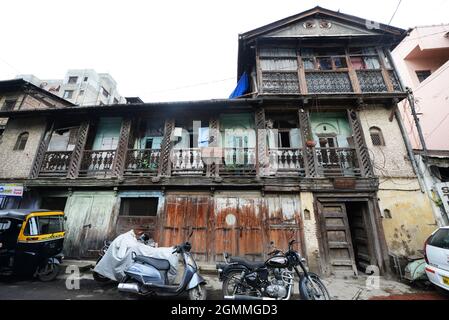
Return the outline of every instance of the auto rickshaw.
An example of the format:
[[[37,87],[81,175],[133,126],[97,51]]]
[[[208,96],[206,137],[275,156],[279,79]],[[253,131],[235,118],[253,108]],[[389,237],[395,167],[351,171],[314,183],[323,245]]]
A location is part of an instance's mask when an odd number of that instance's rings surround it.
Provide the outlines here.
[[[11,209],[7,210],[0,210],[0,275],[9,275],[32,276],[36,277],[42,281],[50,281],[55,279],[59,272],[63,257],[62,253],[64,237],[65,233],[64,228],[64,213],[59,211],[22,209]]]

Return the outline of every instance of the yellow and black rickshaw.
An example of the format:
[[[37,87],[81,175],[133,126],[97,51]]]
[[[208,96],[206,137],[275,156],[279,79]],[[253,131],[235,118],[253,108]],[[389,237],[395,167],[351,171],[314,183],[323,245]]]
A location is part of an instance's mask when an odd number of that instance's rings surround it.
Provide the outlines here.
[[[0,275],[9,275],[34,276],[43,281],[51,281],[57,277],[63,257],[62,253],[64,237],[64,213],[60,211],[17,209],[10,209],[8,210],[0,210]]]

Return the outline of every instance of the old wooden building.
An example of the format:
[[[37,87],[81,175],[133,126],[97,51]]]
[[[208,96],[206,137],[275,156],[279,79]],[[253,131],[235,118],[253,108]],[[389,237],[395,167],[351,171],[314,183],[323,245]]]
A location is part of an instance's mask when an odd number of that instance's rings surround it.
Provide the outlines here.
[[[326,273],[356,273],[370,265],[378,266],[382,272],[389,269],[389,253],[410,254],[421,247],[420,240],[428,232],[423,222],[403,217],[425,217],[424,212],[431,210],[425,196],[421,193],[397,111],[397,102],[406,97],[390,56],[390,50],[406,35],[403,30],[318,7],[239,35],[238,79],[249,79],[245,93],[236,99],[73,107],[54,109],[0,111],[0,116],[7,116],[18,122],[33,118],[42,119],[42,133],[27,175],[18,176],[0,169],[0,182],[23,183],[28,197],[20,205],[65,210],[67,218],[66,256],[82,257],[95,255],[104,240],[138,225],[145,226],[161,247],[184,241],[189,230],[193,229],[193,251],[204,264],[220,260],[224,251],[252,259],[263,259],[269,250],[270,240],[283,249],[292,236],[298,241],[298,248],[307,258],[312,269]],[[0,146],[2,152],[14,161],[24,156]]]

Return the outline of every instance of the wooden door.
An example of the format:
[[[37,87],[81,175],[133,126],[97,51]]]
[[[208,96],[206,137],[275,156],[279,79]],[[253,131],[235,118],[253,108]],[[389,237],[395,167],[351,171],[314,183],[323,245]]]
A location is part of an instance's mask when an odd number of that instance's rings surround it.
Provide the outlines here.
[[[209,198],[206,196],[186,196],[170,195],[166,197],[165,208],[161,221],[161,235],[159,238],[159,245],[165,247],[174,246],[179,244],[188,240],[192,245],[192,252],[198,261],[207,261],[210,249],[209,231]],[[193,231],[191,238],[188,239],[190,231]]]
[[[357,275],[357,271],[354,257],[354,253],[349,226],[345,205],[344,203],[319,203],[319,209],[320,219],[323,236],[323,244],[324,246],[326,259],[331,273],[340,274],[352,274]]]
[[[84,235],[84,229],[86,218],[90,211],[93,200],[92,195],[85,194],[83,195],[77,195],[75,194],[70,197],[65,211],[65,215],[67,218],[65,225],[65,231],[66,229],[64,244],[64,252],[65,256],[70,257],[81,257],[81,247],[80,245],[81,239]]]
[[[214,213],[215,217],[214,230],[214,251],[215,255],[214,259],[221,261],[223,253],[226,252],[236,257],[239,254],[237,242],[238,238],[237,220],[238,214],[238,197],[215,197],[215,208]]]
[[[288,248],[288,242],[293,239],[297,241],[294,246],[294,249],[303,254],[303,238],[302,221],[300,211],[300,207],[299,198],[294,195],[266,195],[265,200],[266,200],[267,214],[266,221],[267,235],[265,251],[267,253],[273,249],[267,247],[271,241],[274,243],[275,247],[284,251]]]
[[[262,212],[259,211],[259,206],[260,198],[238,198],[238,204],[237,217],[235,226],[237,239],[236,238],[237,255],[253,261],[259,261],[263,259],[264,246],[263,221]]]
[[[102,246],[103,242],[108,236],[112,214],[112,211],[116,198],[113,192],[99,192],[95,193],[85,192],[74,192],[70,198],[65,212],[67,217],[66,226],[66,234],[64,244],[64,252],[66,256],[79,258],[84,257],[95,257]]]

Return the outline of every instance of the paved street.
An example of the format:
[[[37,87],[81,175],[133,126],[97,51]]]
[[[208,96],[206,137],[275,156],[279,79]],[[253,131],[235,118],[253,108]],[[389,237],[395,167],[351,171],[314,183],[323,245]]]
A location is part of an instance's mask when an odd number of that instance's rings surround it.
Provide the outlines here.
[[[74,283],[66,280],[69,275],[62,273],[56,281],[46,283],[31,279],[7,278],[0,278],[0,300],[13,300],[22,299],[45,300],[124,300],[142,299],[138,296],[119,293],[115,283],[100,284],[94,281],[91,272],[87,271],[82,273],[79,278],[79,289],[70,290],[66,288],[66,283]],[[366,277],[361,276],[356,279],[350,278],[345,279],[329,278],[324,279],[333,299],[356,300],[437,300],[448,299],[449,296],[436,291],[432,287],[425,289],[417,289],[403,283],[392,280],[380,278],[380,287],[376,289],[366,288]],[[220,283],[216,279],[215,275],[204,275],[208,283],[208,298],[216,300],[221,299]],[[297,291],[299,287],[295,286],[295,292],[294,299],[298,299]],[[178,297],[181,299],[187,299],[186,295]]]

